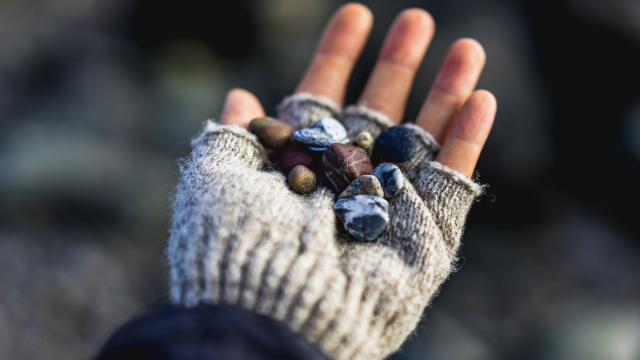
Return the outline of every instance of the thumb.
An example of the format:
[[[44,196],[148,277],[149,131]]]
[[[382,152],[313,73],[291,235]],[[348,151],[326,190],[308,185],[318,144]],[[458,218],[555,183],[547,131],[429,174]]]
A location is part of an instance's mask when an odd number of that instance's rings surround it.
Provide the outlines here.
[[[236,125],[247,128],[252,119],[266,116],[262,106],[257,98],[251,93],[242,89],[234,89],[229,91],[226,98],[223,112],[218,123],[225,125]]]

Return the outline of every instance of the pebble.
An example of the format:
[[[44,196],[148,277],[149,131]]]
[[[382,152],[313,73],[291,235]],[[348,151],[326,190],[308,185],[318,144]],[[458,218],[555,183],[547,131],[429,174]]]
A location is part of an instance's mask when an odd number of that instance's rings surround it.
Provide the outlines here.
[[[335,203],[334,208],[337,215],[343,223],[347,231],[360,241],[374,241],[384,230],[389,222],[388,202],[380,197],[364,195],[357,195],[354,197],[340,200]]]
[[[416,149],[416,138],[414,132],[409,128],[402,126],[395,126],[389,128],[381,134],[377,139],[374,146],[374,159],[395,163],[402,163],[410,159],[413,155]]]
[[[339,200],[345,198],[349,198],[353,197],[357,195],[367,195],[380,197],[384,197],[384,192],[382,187],[379,181],[375,176],[371,175],[363,175],[352,182],[339,196]]]
[[[317,185],[317,179],[316,175],[313,171],[306,167],[302,165],[298,165],[291,170],[288,176],[288,182],[291,188],[296,192],[301,194],[305,194],[310,192],[316,189]]]
[[[390,198],[394,197],[399,194],[402,189],[404,185],[404,177],[401,170],[395,165],[388,163],[383,163],[374,168],[373,174],[379,181],[383,190],[384,194],[384,198]]]
[[[323,154],[322,161],[322,167],[331,183],[339,194],[346,189],[352,181],[363,175],[371,175],[373,170],[371,161],[365,150],[356,146],[334,143],[327,147]]]
[[[326,147],[334,143],[339,143],[347,138],[347,132],[344,126],[336,119],[329,117],[323,117],[314,124],[313,126],[296,131],[293,136],[296,141],[305,145],[312,151],[324,151]]]
[[[249,130],[259,138],[264,146],[269,149],[281,149],[288,143],[292,136],[293,131],[290,125],[276,119],[268,117],[263,117],[261,118],[257,118],[252,120],[249,125]]]
[[[368,132],[366,131],[357,135],[354,139],[354,143],[358,146],[362,147],[367,153],[370,157],[372,155],[372,151],[374,142],[372,135]]]
[[[283,171],[287,172],[299,165],[303,165],[309,168],[314,168],[315,159],[312,155],[308,153],[302,148],[295,143],[293,141],[282,153],[278,159],[278,163]]]

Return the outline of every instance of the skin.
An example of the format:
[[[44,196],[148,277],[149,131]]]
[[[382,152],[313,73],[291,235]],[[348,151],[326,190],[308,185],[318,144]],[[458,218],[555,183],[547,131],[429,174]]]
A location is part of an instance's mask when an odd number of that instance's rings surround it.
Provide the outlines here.
[[[486,90],[474,90],[485,62],[485,54],[481,45],[473,39],[464,38],[453,43],[437,75],[415,123],[431,133],[442,146],[436,161],[469,177],[473,174],[478,158],[491,129],[497,108],[495,97]],[[400,123],[416,71],[424,56],[434,33],[435,25],[429,13],[421,9],[407,9],[398,15],[387,34],[375,66],[357,103],[386,114],[395,123]],[[330,98],[339,104],[343,103],[347,82],[372,27],[373,17],[369,9],[359,3],[349,3],[337,10],[326,27],[308,68],[297,88],[296,93],[305,92]],[[265,116],[263,108],[255,96],[243,89],[235,89],[228,92],[220,123],[237,125],[246,127],[253,118]]]

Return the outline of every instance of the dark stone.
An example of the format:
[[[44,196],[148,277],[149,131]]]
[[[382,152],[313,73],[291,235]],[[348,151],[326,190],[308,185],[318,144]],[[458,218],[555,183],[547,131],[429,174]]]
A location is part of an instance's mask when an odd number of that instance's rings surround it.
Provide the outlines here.
[[[317,185],[317,179],[316,175],[313,171],[306,167],[302,165],[298,165],[292,169],[289,173],[288,178],[288,182],[292,190],[296,192],[301,194],[305,194],[310,192],[316,189]]]
[[[312,155],[308,153],[294,142],[292,142],[289,146],[280,156],[278,160],[278,163],[283,171],[287,172],[296,166],[303,165],[309,168],[313,168],[316,160]]]
[[[290,125],[273,118],[265,117],[253,119],[249,125],[249,130],[257,136],[265,147],[269,149],[279,149],[285,146],[292,137],[293,131]]]
[[[356,146],[334,143],[327,147],[323,154],[322,161],[322,167],[337,192],[340,193],[354,180],[363,175],[371,175],[373,168],[371,161],[365,150]]]
[[[346,230],[357,239],[361,241],[374,241],[384,230],[389,222],[388,202],[381,197],[364,195],[356,195],[358,196],[337,201],[334,206],[337,215],[344,225]]]
[[[376,160],[396,163],[402,163],[409,160],[413,155],[415,153],[417,142],[414,132],[409,128],[402,126],[394,126],[381,133],[377,139],[374,146],[374,157]]]
[[[379,180],[384,193],[384,198],[391,198],[395,196],[400,192],[404,185],[404,176],[399,168],[395,165],[388,163],[383,163],[374,168],[373,175]]]

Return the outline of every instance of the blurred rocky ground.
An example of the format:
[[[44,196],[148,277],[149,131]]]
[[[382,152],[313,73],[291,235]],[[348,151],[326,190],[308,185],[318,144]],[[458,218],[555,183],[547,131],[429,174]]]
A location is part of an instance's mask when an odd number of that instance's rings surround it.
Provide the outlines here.
[[[176,160],[189,153],[189,138],[197,132],[203,120],[219,116],[224,95],[233,86],[254,91],[271,115],[280,99],[292,90],[306,65],[324,23],[342,0],[197,1],[139,0],[5,0],[0,3],[0,359],[90,359],[111,331],[147,306],[165,300],[167,272],[163,257],[170,211],[168,206],[177,178]],[[472,209],[462,251],[463,263],[441,290],[414,336],[393,359],[583,359],[640,360],[640,229],[637,225],[640,171],[640,10],[636,1],[398,0],[364,0],[376,16],[373,33],[349,85],[347,101],[355,101],[373,64],[387,27],[400,10],[417,5],[431,12],[437,23],[436,36],[418,74],[406,115],[407,121],[416,115],[450,43],[461,36],[479,39],[487,53],[487,66],[478,85],[495,93],[499,107],[496,123],[479,164],[480,179],[490,184],[487,195]]]

